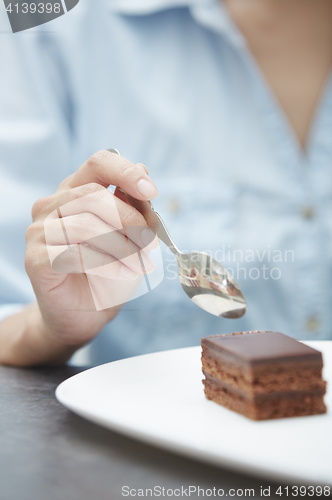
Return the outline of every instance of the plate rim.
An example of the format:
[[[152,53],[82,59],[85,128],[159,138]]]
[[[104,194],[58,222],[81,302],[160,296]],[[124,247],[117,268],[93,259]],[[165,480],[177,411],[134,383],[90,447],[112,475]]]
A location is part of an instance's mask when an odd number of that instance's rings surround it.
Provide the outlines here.
[[[207,452],[190,447],[186,444],[179,444],[175,441],[140,430],[135,430],[132,428],[111,420],[113,419],[105,420],[95,415],[75,407],[75,405],[67,401],[63,391],[69,381],[93,370],[97,370],[110,364],[127,362],[132,359],[150,357],[167,353],[180,351],[199,350],[202,346],[191,346],[181,348],[171,349],[144,354],[102,364],[87,369],[66,379],[58,385],[55,391],[55,396],[58,402],[74,413],[88,421],[107,429],[140,442],[146,443],[153,447],[200,462],[206,463],[215,467],[224,467],[235,472],[253,476],[259,479],[264,479],[283,482],[291,481],[295,484],[308,485],[322,485],[322,480],[308,480],[305,475],[296,475],[285,472],[276,471],[267,466],[265,467],[253,465],[239,459],[230,458],[226,455]],[[315,348],[321,343],[328,344],[332,344],[331,340],[300,341]],[[332,474],[331,477],[331,482],[323,485],[332,486]],[[316,419],[325,415],[315,415]]]

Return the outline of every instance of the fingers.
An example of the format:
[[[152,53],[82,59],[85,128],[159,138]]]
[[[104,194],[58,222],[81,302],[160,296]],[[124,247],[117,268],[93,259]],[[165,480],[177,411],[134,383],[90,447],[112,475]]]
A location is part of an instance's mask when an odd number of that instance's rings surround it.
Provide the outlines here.
[[[125,280],[135,280],[139,275],[123,263],[111,256],[98,251],[88,246],[78,244],[78,245],[69,245],[65,251],[62,247],[52,247],[53,254],[59,253],[53,260],[52,265],[53,270],[61,274],[78,273],[84,273],[98,276],[110,279]]]
[[[133,271],[139,274],[152,272],[155,266],[152,261],[145,252],[140,249],[143,247],[144,231],[148,231],[150,236],[150,241],[145,242],[149,244],[155,236],[150,230],[144,227],[128,227],[127,237],[120,232],[115,230],[93,214],[89,213],[80,214],[59,219],[46,219],[45,224],[45,237],[47,245],[51,247],[58,247],[62,245],[66,247],[73,245],[82,243],[87,246],[105,254],[109,255],[122,262]],[[139,246],[134,243],[134,238],[142,244]],[[67,248],[63,248],[64,253]]]
[[[130,205],[120,200],[106,189],[96,184],[90,184],[85,186],[81,186],[49,198],[49,201],[43,209],[39,208],[39,212],[34,214],[35,220],[41,220],[47,215],[45,221],[45,231],[50,221],[62,219],[64,225],[71,223],[66,218],[76,215],[78,217],[74,220],[78,228],[84,229],[86,232],[86,238],[81,230],[80,234],[81,242],[99,234],[107,233],[114,228],[125,235],[141,248],[145,247],[147,251],[158,245],[158,240],[153,232],[147,228],[147,223],[143,215]],[[146,248],[154,240],[154,246]]]
[[[144,165],[135,165],[118,155],[104,150],[95,154],[80,167],[78,171],[63,181],[54,195],[37,200],[32,211],[33,223],[27,233],[28,251],[27,266],[32,274],[40,273],[47,268],[65,275],[69,273],[83,273],[116,279],[134,279],[139,275],[151,272],[155,267],[146,252],[158,246],[159,242],[155,234],[149,230],[145,219],[141,213],[128,203],[126,197],[121,197],[121,191],[117,190],[118,196],[114,196],[106,187],[112,183],[138,200],[145,201],[157,196],[157,192]],[[35,253],[48,254],[49,262],[35,259]],[[35,246],[36,241],[45,248]]]
[[[146,171],[147,174],[149,175],[147,167],[142,163],[138,163],[135,165],[143,167]]]
[[[105,187],[112,185],[119,187],[135,198],[141,200],[150,200],[156,197],[158,194],[156,187],[148,174],[145,166],[141,164],[134,164],[121,156],[103,149],[91,156],[73,175],[69,177],[59,186],[59,190],[75,188],[75,187],[90,183],[97,183]]]

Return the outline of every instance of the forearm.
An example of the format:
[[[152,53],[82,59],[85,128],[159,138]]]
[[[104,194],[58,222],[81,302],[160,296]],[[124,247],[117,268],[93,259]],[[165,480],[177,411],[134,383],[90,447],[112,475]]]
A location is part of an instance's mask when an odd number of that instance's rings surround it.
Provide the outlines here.
[[[66,346],[55,343],[45,325],[37,303],[28,306],[21,311],[7,318],[0,323],[0,363],[9,365],[22,366],[35,366],[45,364],[62,364],[68,361],[71,356],[79,346]]]

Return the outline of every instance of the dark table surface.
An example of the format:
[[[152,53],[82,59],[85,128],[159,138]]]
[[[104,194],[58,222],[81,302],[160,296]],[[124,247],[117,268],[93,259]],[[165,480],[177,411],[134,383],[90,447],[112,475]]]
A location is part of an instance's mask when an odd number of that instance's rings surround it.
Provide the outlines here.
[[[122,495],[122,486],[128,486],[136,490],[138,499],[139,490],[161,486],[161,498],[169,498],[167,491],[195,486],[206,490],[211,489],[214,496],[213,488],[224,490],[225,494],[238,498],[250,495],[236,490],[254,489],[256,498],[261,498],[260,489],[271,487],[271,498],[286,498],[274,494],[280,484],[204,464],[163,451],[102,428],[83,419],[66,409],[55,400],[54,392],[57,385],[70,376],[83,370],[66,366],[58,368],[20,369],[0,366],[0,500],[115,500],[134,497]],[[202,492],[190,494],[190,498],[203,498]],[[180,498],[186,498],[185,492]]]

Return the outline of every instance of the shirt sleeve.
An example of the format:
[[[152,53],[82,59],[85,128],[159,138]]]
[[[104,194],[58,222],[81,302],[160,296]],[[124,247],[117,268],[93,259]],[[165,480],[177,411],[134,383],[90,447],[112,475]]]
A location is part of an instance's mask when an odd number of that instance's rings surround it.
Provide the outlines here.
[[[54,193],[59,183],[73,171],[73,110],[69,78],[59,41],[61,33],[47,31],[45,27],[35,28],[21,33],[13,34],[2,2],[0,2],[0,30],[1,34],[0,69],[1,76],[0,81],[0,321],[17,311],[25,304],[35,300],[33,290],[24,268],[25,242],[25,231],[31,223],[31,207],[38,198]]]

